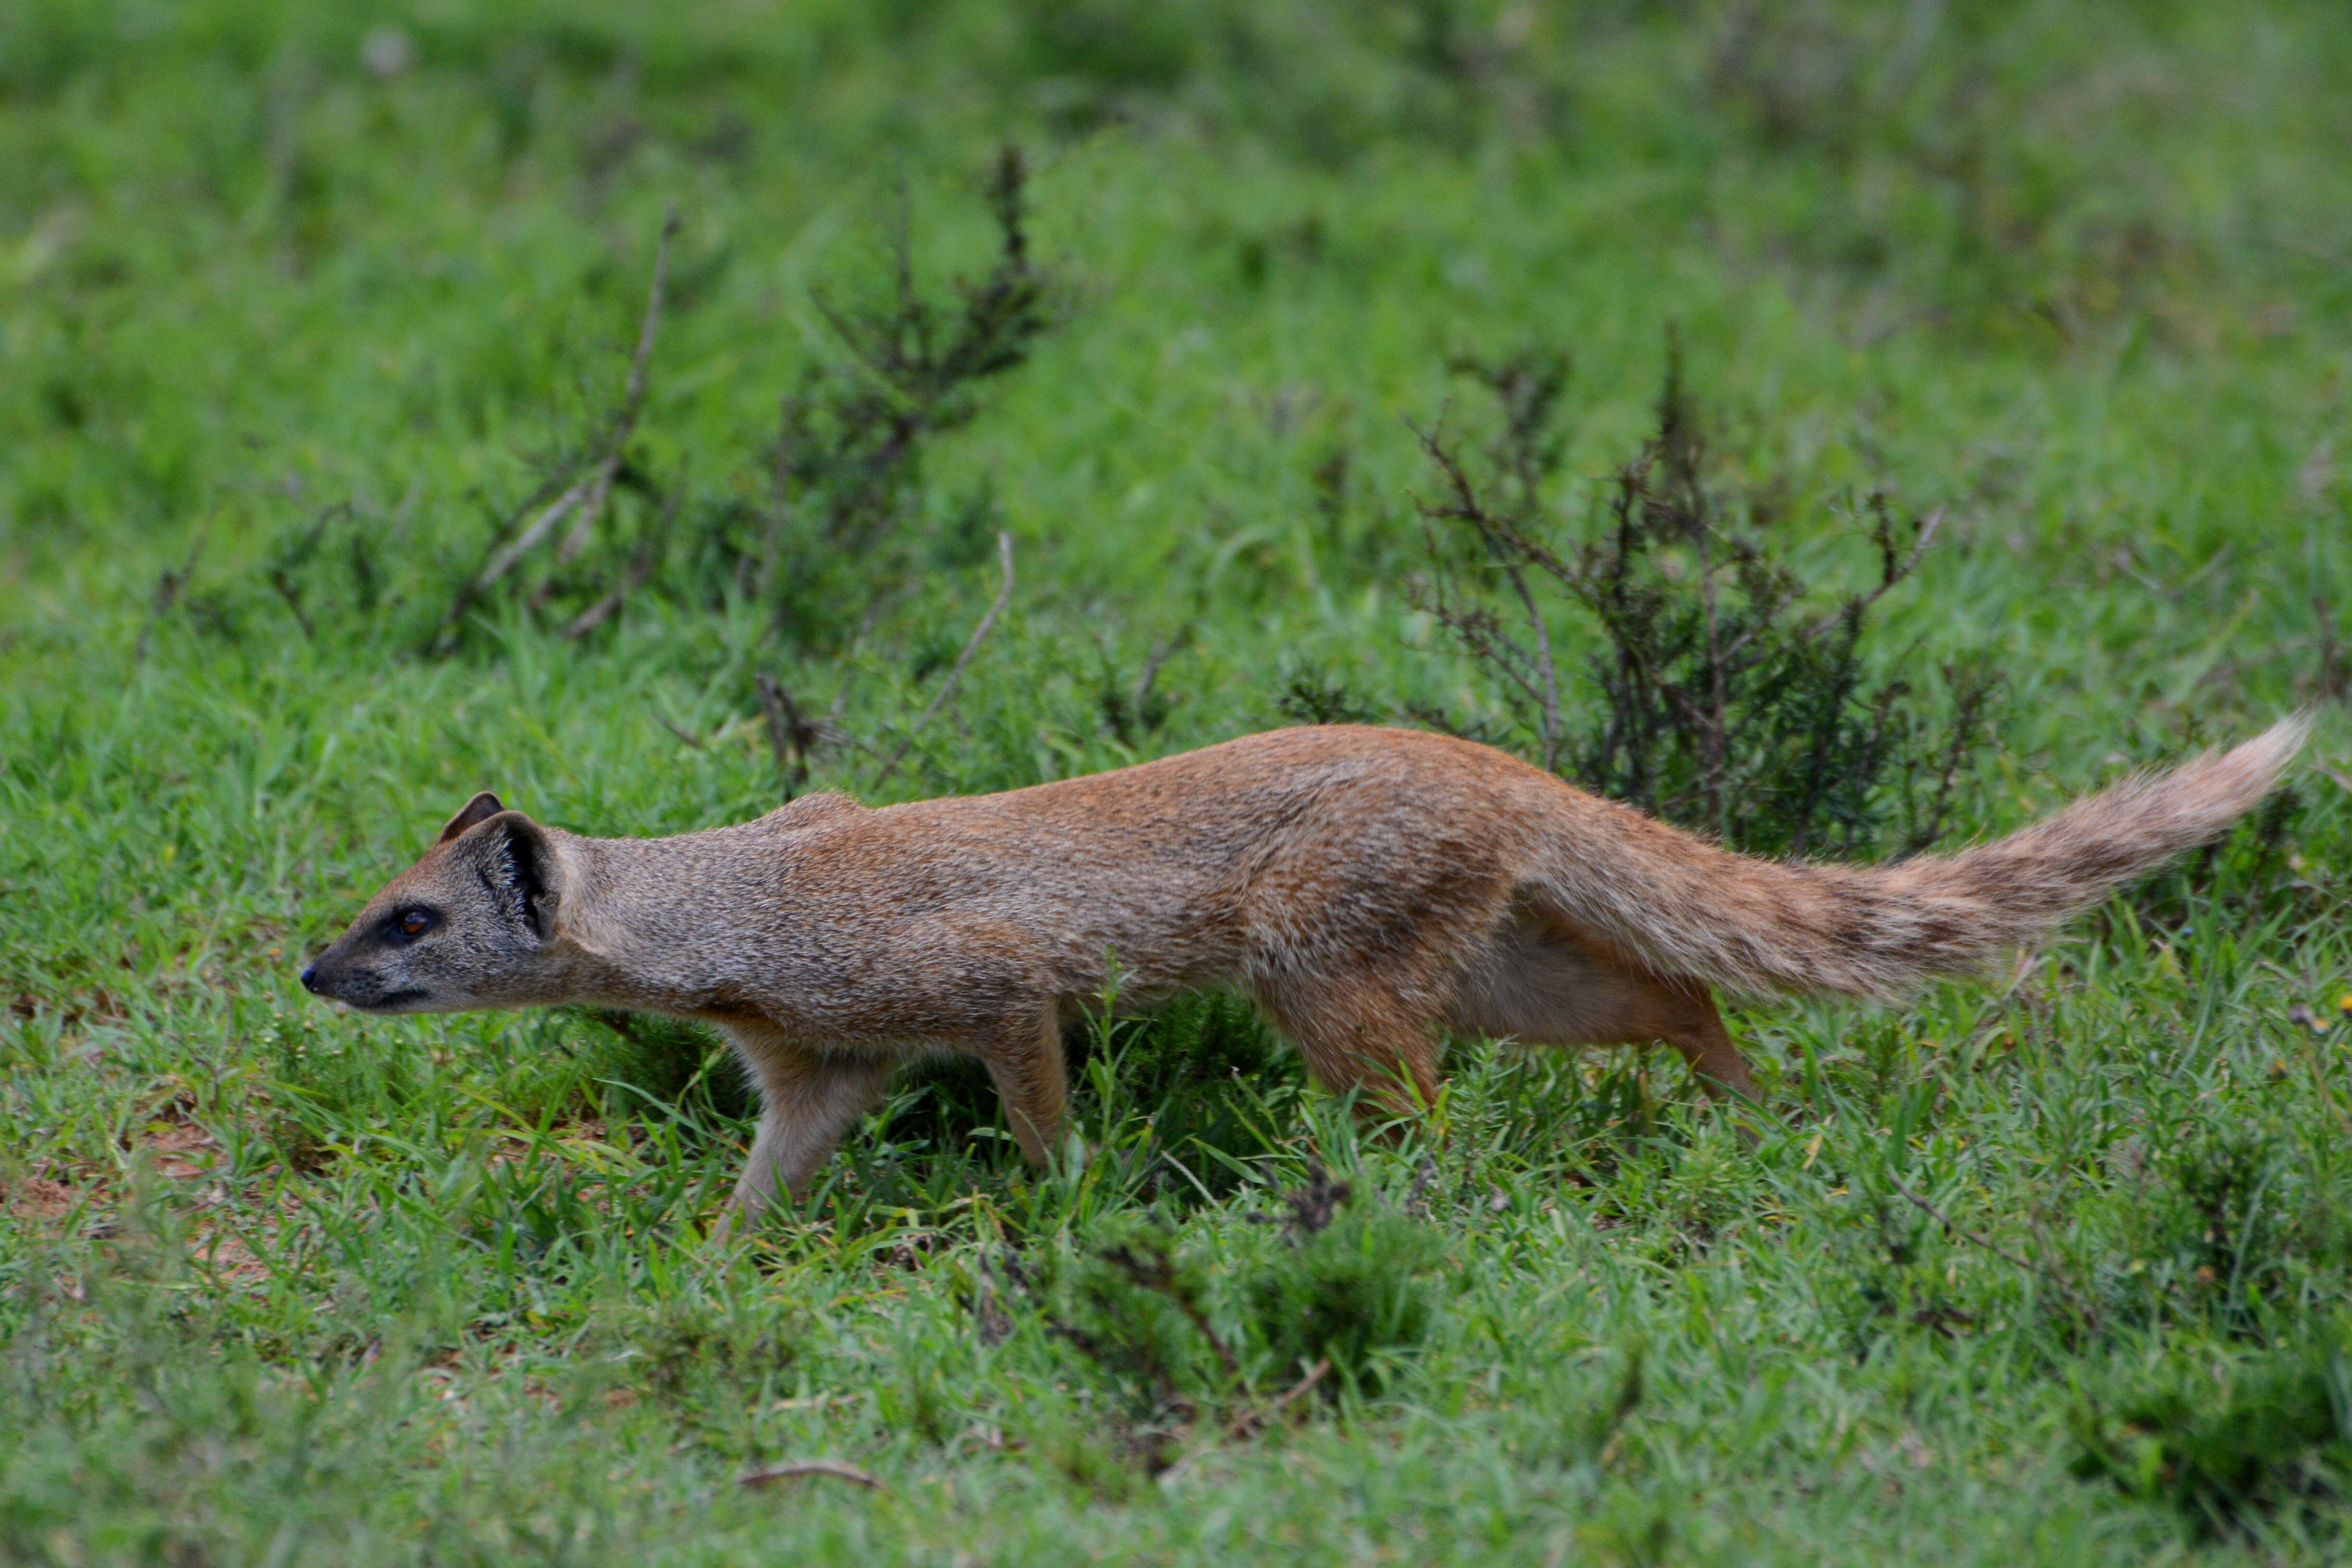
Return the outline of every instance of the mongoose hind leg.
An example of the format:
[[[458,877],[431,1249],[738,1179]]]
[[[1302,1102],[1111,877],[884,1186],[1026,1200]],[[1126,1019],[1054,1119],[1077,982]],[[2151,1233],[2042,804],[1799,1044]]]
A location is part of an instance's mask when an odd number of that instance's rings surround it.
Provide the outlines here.
[[[1726,1109],[1758,1103],[1759,1097],[1748,1064],[1724,1026],[1709,988],[1696,980],[1643,975],[1655,1011],[1645,1024],[1652,1037],[1670,1045],[1683,1056],[1707,1097]],[[1752,1148],[1759,1142],[1759,1128],[1754,1118],[1742,1112],[1734,1112],[1730,1124],[1742,1144]]]
[[[1726,1029],[1709,989],[1700,981],[1649,977],[1660,1012],[1654,1037],[1675,1048],[1690,1066],[1707,1096],[1719,1102],[1734,1097],[1753,1101],[1758,1095],[1748,1065]]]
[[[1041,1011],[1012,1023],[1000,1034],[978,1040],[973,1048],[985,1064],[1004,1109],[1007,1123],[1028,1165],[1044,1168],[1061,1142],[1066,1085],[1058,1004],[1047,1000]]]
[[[830,1053],[810,1050],[761,1025],[730,1021],[723,1029],[759,1088],[761,1117],[730,1207],[713,1233],[722,1238],[758,1220],[780,1185],[795,1199],[805,1195],[809,1182],[849,1127],[879,1102],[895,1062],[886,1056],[850,1052]]]
[[[1361,1088],[1368,1105],[1394,1117],[1418,1116],[1434,1103],[1438,1085],[1439,1051],[1429,1022],[1391,988],[1368,977],[1349,979],[1328,978],[1260,988],[1259,999],[1299,1051],[1314,1079],[1327,1090],[1339,1093]]]

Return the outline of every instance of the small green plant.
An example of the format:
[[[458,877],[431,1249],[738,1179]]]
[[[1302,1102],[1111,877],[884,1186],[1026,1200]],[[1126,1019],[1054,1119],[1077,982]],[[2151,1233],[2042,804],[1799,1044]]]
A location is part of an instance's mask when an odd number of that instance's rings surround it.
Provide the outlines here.
[[[790,1390],[790,1376],[812,1330],[806,1315],[772,1299],[708,1291],[682,1284],[677,1291],[612,1311],[596,1324],[589,1338],[622,1386],[640,1389],[682,1424],[728,1446],[738,1446],[746,1415]]]
[[[1539,1415],[1527,1457],[1538,1461],[1606,1469],[1622,1447],[1628,1425],[1645,1397],[1646,1346],[1637,1340],[1624,1346],[1617,1355],[1614,1374],[1596,1391],[1588,1376],[1559,1391]]]
[[[1056,1322],[1055,1332],[1085,1353],[1136,1404],[1151,1416],[1192,1416],[1203,1401],[1220,1405],[1246,1388],[1244,1369],[1226,1338],[1211,1320],[1206,1294],[1211,1271],[1201,1258],[1179,1255],[1172,1236],[1148,1220],[1120,1226],[1124,1238],[1083,1255],[1072,1279],[1076,1322]]]
[[[1313,664],[1295,663],[1282,677],[1282,686],[1275,700],[1275,707],[1286,722],[1302,725],[1356,725],[1379,723],[1383,716],[1380,709],[1349,685],[1343,677]]]
[[[1349,1393],[1372,1397],[1393,1390],[1398,1375],[1425,1339],[1436,1309],[1429,1275],[1442,1261],[1443,1239],[1424,1222],[1350,1201],[1354,1189],[1310,1162],[1306,1185],[1282,1196],[1285,1215],[1256,1217],[1284,1231],[1277,1245],[1246,1262],[1181,1246],[1177,1237],[1149,1218],[1123,1219],[1053,1276],[1036,1274],[1014,1253],[998,1258],[988,1288],[973,1298],[983,1334],[999,1339],[1011,1331],[1003,1304],[1025,1301],[1052,1336],[1071,1347],[1101,1397],[1114,1448],[1154,1474],[1202,1427],[1245,1438],[1303,1409],[1312,1394],[1327,1403]]]
[[[1268,1155],[1289,1100],[1301,1091],[1303,1074],[1246,999],[1227,992],[1181,995],[1136,1016],[1121,1016],[1111,997],[1108,1011],[1071,1020],[1063,1040],[1075,1121],[1099,1130],[1095,1136],[1118,1141],[1141,1129],[1154,1163],[1146,1185],[1153,1193],[1182,1205],[1222,1198],[1240,1186],[1248,1161]],[[1001,1104],[984,1067],[973,1057],[947,1056],[913,1063],[898,1076],[887,1113],[887,1134],[895,1142],[942,1155],[1002,1128]]]
[[[667,1105],[687,1107],[703,1115],[725,1121],[748,1117],[757,1106],[751,1083],[724,1044],[707,1028],[676,1019],[604,1009],[569,1009],[592,1028],[588,1049],[583,1052],[583,1066],[592,1083]]]
[[[1228,993],[1210,992],[1173,998],[1133,1021],[1106,1029],[1100,1019],[1069,1036],[1083,1109],[1146,1118],[1160,1164],[1149,1186],[1179,1204],[1228,1197],[1239,1186],[1248,1162],[1271,1154],[1304,1080],[1295,1054],[1277,1050],[1275,1035],[1247,999]],[[1108,1070],[1108,1082],[1093,1070],[1097,1063]]]
[[[997,230],[997,256],[986,273],[938,298],[918,286],[907,193],[889,237],[888,287],[878,298],[844,299],[819,288],[814,302],[837,351],[802,369],[781,401],[780,423],[755,472],[698,484],[685,459],[666,467],[648,455],[646,438],[662,326],[673,305],[672,251],[682,224],[674,210],[662,226],[634,345],[611,406],[530,456],[530,486],[510,504],[494,507],[478,557],[454,583],[432,584],[394,570],[384,543],[429,545],[402,509],[389,520],[339,503],[281,532],[257,574],[268,592],[214,594],[204,619],[229,637],[272,595],[303,638],[365,632],[422,594],[438,603],[416,632],[416,647],[433,658],[457,652],[485,619],[512,614],[571,642],[589,637],[642,597],[703,612],[740,601],[763,607],[771,632],[797,651],[833,651],[876,607],[932,568],[967,567],[986,556],[1003,524],[1001,506],[986,483],[927,507],[921,467],[926,445],[978,417],[987,386],[1022,365],[1066,314],[1050,277],[1029,250],[1027,162],[1009,143],[993,159],[982,192]],[[157,591],[158,616],[183,599],[184,572]],[[909,537],[928,514],[928,538]]]
[[[1272,1377],[1313,1376],[1323,1367],[1326,1386],[1335,1397],[1344,1388],[1374,1396],[1392,1390],[1404,1362],[1426,1336],[1435,1307],[1426,1277],[1441,1261],[1442,1239],[1429,1226],[1388,1210],[1349,1203],[1349,1186],[1332,1183],[1319,1166],[1310,1166],[1307,1185],[1287,1197],[1286,1243],[1244,1285],[1254,1343]]]
[[[2109,1271],[2121,1313],[2143,1322],[2181,1322],[2259,1343],[2293,1328],[2306,1310],[2343,1304],[2352,1254],[2352,1231],[2340,1186],[2276,1127],[2242,1109],[2174,1129],[2158,1149],[2140,1154],[2118,1241],[2131,1255]]]
[[[919,1080],[757,1233],[709,1242],[751,1129],[711,1037],[568,1013],[369,1019],[304,995],[299,967],[475,787],[583,832],[656,832],[751,819],[789,789],[860,795],[950,674],[1018,537],[1019,591],[887,793],[1003,790],[1167,755],[1297,717],[1373,714],[1540,755],[1539,700],[1427,641],[1392,588],[1425,559],[1407,491],[1438,472],[1387,413],[1442,334],[1523,321],[1578,350],[1544,434],[1657,382],[1657,310],[1689,322],[1690,388],[1830,476],[1885,470],[1951,512],[1916,571],[1871,607],[1855,657],[1931,728],[1952,710],[1933,663],[1989,628],[2019,712],[1988,818],[2034,816],[2094,774],[2244,736],[2281,705],[2339,694],[2352,565],[2347,117],[2352,47],[2337,5],[1618,4],[956,0],[796,6],[16,0],[0,13],[0,1563],[333,1564],[727,1562],[1674,1563],[2340,1563],[2352,1494],[2314,1398],[2252,1390],[2352,1304],[2327,1207],[2348,1213],[2346,731],[2324,711],[2296,810],[2116,900],[2010,985],[1936,987],[1900,1009],[1791,1006],[1741,1018],[1787,1122],[1711,1151],[1663,1058],[1454,1041],[1426,1177],[1355,1132],[1241,1008],[1204,998],[1073,1029],[1072,1145],[1048,1173],[1022,1164],[985,1076]],[[891,170],[906,167],[913,280],[945,348],[1004,248],[980,192],[1008,126],[1034,127],[1030,268],[1083,267],[1087,303],[879,483],[775,477],[782,396],[846,397],[868,383],[801,279],[846,316],[897,309]],[[1844,522],[1801,486],[1745,477],[1725,419],[1697,468],[1716,519],[1804,578],[1800,626],[1878,582],[1866,497]],[[1386,1206],[1436,1233],[1423,1337],[1349,1354],[1360,1295],[1258,1320],[1253,1287],[1353,1264],[1320,1249]],[[641,410],[578,552],[568,507],[425,655],[459,584],[610,458],[671,202],[679,213]],[[1571,438],[1524,531],[1565,557],[1613,529],[1617,466],[1659,429],[1633,409],[1620,446]],[[1557,661],[1567,774],[1609,713],[1595,613],[1530,568]],[[1048,1328],[1103,1333],[1080,1273],[1155,1332],[1189,1418]],[[815,596],[760,575],[771,533],[824,563],[834,497],[885,501],[870,549]],[[1444,433],[1491,512],[1508,512],[1493,395],[1465,380]],[[1466,524],[1444,523],[1445,567],[1525,644],[1525,607]],[[1319,1237],[1284,1232],[1312,1148],[1356,1186]],[[1696,559],[1686,532],[1637,550],[1633,583],[1690,604]],[[2191,1542],[2173,1489],[2237,1508],[2221,1540]],[[2068,1477],[2077,1396],[2116,1479]],[[1163,1254],[1249,1386],[1159,1286]],[[1909,827],[1892,783],[1875,843],[1897,851]],[[1947,843],[1990,776],[1963,768]]]
[[[2143,926],[2176,934],[2198,920],[2220,914],[2241,922],[2282,915],[2305,920],[2325,919],[2330,902],[2324,882],[2305,874],[2305,858],[2296,844],[2305,832],[2309,800],[2290,785],[2277,790],[2225,837],[2201,848],[2175,867],[2140,885],[2128,895],[2133,914]]]
[[[256,1036],[264,1079],[265,1130],[269,1144],[292,1168],[317,1172],[331,1164],[336,1145],[347,1140],[354,1129],[395,1121],[428,1092],[418,1065],[406,1052],[383,1049],[378,1040],[326,1030],[312,1013],[299,1012],[273,1012]]]

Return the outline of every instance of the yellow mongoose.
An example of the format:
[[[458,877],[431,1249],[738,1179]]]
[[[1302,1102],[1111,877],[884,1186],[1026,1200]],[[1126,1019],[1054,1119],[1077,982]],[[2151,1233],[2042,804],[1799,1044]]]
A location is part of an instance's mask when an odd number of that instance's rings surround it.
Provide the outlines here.
[[[2298,717],[2229,751],[2110,788],[2006,838],[1958,853],[1864,868],[1761,861],[1726,852],[1486,747],[1433,734],[1349,726],[1281,729],[1099,775],[991,795],[866,809],[837,794],[807,797],[749,823],[656,840],[595,840],[548,828],[480,793],[300,976],[310,991],[367,1010],[399,1014],[584,1002],[699,1019],[720,1029],[759,1088],[763,1111],[733,1212],[755,1218],[780,1180],[796,1195],[901,1062],[930,1051],[970,1051],[988,1068],[1025,1157],[1042,1164],[1060,1142],[1065,1091],[1060,1019],[1104,987],[1115,960],[1129,999],[1222,984],[1247,990],[1296,1044],[1317,1079],[1404,1112],[1433,1094],[1442,1028],[1563,1046],[1665,1041],[1716,1089],[1746,1092],[1749,1077],[1709,994],[1830,991],[1888,999],[1929,976],[1973,971],[2168,858],[2213,838],[2265,794],[2307,729]]]

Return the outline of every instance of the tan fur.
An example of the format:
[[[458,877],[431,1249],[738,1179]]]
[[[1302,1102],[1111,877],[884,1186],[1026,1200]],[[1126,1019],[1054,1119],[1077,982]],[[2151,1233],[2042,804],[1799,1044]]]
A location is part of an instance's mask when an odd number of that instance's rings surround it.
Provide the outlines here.
[[[1729,853],[1473,742],[1416,732],[1344,726],[1279,730],[1105,774],[999,794],[866,810],[839,796],[811,796],[750,823],[657,840],[593,840],[543,827],[478,796],[303,976],[314,991],[382,1012],[584,1002],[705,1019],[724,1032],[761,1092],[763,1113],[735,1207],[755,1215],[779,1183],[798,1194],[901,1061],[929,1051],[968,1051],[987,1064],[1024,1155],[1044,1164],[1062,1138],[1061,1019],[1118,975],[1126,1000],[1229,985],[1249,992],[1295,1042],[1318,1081],[1402,1113],[1434,1095],[1443,1029],[1565,1046],[1665,1041],[1715,1089],[1746,1092],[1749,1075],[1708,994],[1826,991],[1893,998],[1931,976],[1972,972],[2171,856],[2216,836],[2267,791],[2305,733],[2294,719],[2233,750],[2121,784],[2007,838],[1955,854],[1866,868],[1766,862]]]

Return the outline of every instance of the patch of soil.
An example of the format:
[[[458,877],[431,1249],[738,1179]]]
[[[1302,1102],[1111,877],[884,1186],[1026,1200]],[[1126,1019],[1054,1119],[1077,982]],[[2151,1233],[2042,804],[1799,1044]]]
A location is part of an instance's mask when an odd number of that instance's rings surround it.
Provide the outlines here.
[[[73,1207],[77,1196],[74,1189],[63,1183],[40,1177],[27,1177],[0,1185],[0,1203],[10,1215],[50,1223],[61,1218]]]
[[[208,1175],[214,1161],[201,1157],[218,1148],[215,1140],[200,1126],[191,1122],[176,1121],[152,1125],[139,1139],[139,1146],[147,1151],[157,1174],[174,1180],[187,1180]]]

